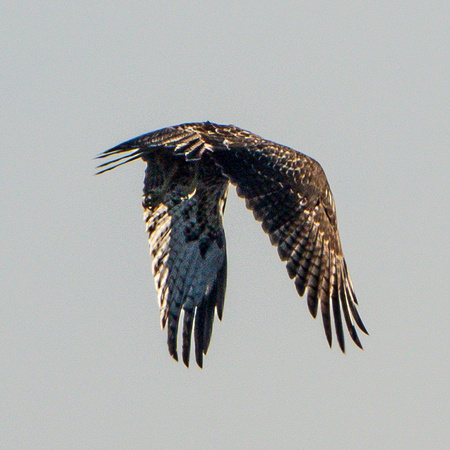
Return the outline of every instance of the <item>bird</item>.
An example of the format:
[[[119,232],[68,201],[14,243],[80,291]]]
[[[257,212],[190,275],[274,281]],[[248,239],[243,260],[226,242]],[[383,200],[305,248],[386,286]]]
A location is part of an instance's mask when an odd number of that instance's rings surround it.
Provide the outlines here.
[[[362,349],[356,326],[364,333],[369,334],[357,310],[358,303],[344,257],[338,230],[335,203],[325,174],[320,164],[309,156],[286,146],[276,143],[233,125],[220,125],[208,121],[182,124],[161,129],[134,138],[101,153],[97,158],[107,160],[96,167],[98,175],[140,158],[147,164],[145,172],[142,203],[152,262],[152,268],[160,311],[160,323],[163,331],[167,325],[167,344],[170,355],[178,362],[178,331],[182,321],[182,356],[184,364],[189,367],[192,331],[194,335],[196,363],[201,368],[210,344],[215,313],[222,320],[226,288],[227,270],[226,244],[223,220],[229,186],[234,184],[238,196],[242,198],[277,250],[300,297],[307,293],[307,305],[314,319],[320,309],[327,342],[332,347],[332,315],[335,332],[340,349],[345,352],[343,321],[353,342]]]

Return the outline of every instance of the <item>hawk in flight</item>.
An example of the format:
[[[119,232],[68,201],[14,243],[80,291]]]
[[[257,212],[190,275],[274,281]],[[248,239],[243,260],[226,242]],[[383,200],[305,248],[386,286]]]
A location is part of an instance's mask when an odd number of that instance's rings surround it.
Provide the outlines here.
[[[300,152],[264,139],[250,132],[231,125],[222,125],[207,122],[183,124],[158,130],[125,142],[101,154],[98,158],[111,158],[97,168],[102,173],[141,157],[147,164],[142,201],[160,310],[161,327],[168,327],[168,349],[173,358],[178,361],[177,338],[180,316],[183,310],[182,355],[185,366],[189,365],[191,337],[194,328],[195,354],[197,364],[201,367],[211,339],[215,309],[220,320],[223,313],[227,271],[226,243],[222,220],[225,209],[228,187],[232,183],[269,236],[272,244],[277,246],[280,259],[286,262],[287,271],[301,297],[307,289],[307,303],[312,316],[316,317],[319,306],[328,343],[332,344],[332,315],[339,347],[344,351],[343,315],[350,336],[358,347],[362,347],[356,331],[355,324],[367,335],[366,329],[356,309],[357,301],[342,250],[337,224],[335,205],[324,171],[318,162]]]

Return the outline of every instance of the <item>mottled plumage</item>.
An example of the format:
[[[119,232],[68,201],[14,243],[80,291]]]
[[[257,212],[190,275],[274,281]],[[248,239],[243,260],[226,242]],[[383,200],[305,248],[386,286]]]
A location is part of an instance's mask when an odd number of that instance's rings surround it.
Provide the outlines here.
[[[201,367],[210,342],[215,310],[221,320],[225,296],[227,264],[225,236],[222,221],[229,183],[236,185],[238,195],[243,198],[278,250],[281,260],[286,261],[287,270],[301,297],[307,290],[307,301],[310,312],[315,318],[320,307],[327,340],[331,347],[333,315],[337,339],[341,350],[345,351],[342,313],[350,335],[357,346],[362,348],[354,323],[367,334],[356,308],[357,301],[343,255],[338,231],[334,200],[324,172],[319,163],[305,155],[290,148],[269,141],[232,125],[219,125],[207,122],[186,124],[165,128],[133,139],[104,152],[98,158],[119,156],[100,165],[98,174],[139,158],[147,162],[144,184],[143,205],[153,265],[153,270],[160,308],[161,327],[168,326],[168,345],[170,354],[177,360],[177,337],[181,310],[184,314],[182,337],[182,353],[184,362],[188,367],[192,329],[194,329],[196,363]]]

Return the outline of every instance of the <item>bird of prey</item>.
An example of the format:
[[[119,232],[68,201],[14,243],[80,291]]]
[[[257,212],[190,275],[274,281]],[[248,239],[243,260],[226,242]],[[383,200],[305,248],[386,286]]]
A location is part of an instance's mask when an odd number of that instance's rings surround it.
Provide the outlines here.
[[[185,365],[189,366],[191,336],[194,329],[196,363],[201,367],[210,343],[215,311],[221,321],[223,312],[227,272],[226,243],[222,220],[230,183],[236,186],[238,196],[242,197],[278,251],[300,296],[307,292],[307,303],[312,316],[316,317],[319,305],[327,340],[331,348],[332,340],[332,315],[339,347],[345,352],[342,314],[350,335],[357,346],[362,348],[355,325],[368,334],[356,308],[357,301],[342,250],[337,224],[335,205],[327,179],[321,165],[311,158],[291,148],[275,143],[235,126],[206,122],[183,124],[162,129],[134,138],[100,154],[97,158],[111,158],[98,167],[98,174],[140,158],[147,163],[142,202],[160,311],[161,328],[168,327],[168,348],[172,357],[178,361],[177,338],[181,312],[183,312],[182,355]]]

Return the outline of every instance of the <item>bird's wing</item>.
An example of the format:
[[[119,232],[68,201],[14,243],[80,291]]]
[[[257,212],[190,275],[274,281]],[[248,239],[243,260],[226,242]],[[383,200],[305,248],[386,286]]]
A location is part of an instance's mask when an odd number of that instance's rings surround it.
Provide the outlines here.
[[[326,335],[330,346],[332,341],[331,318],[333,314],[337,337],[341,350],[345,350],[342,320],[342,313],[353,341],[361,347],[354,323],[365,333],[368,333],[356,309],[357,301],[341,248],[334,202],[325,174],[318,163],[300,152],[274,143],[232,125],[226,126],[206,122],[178,125],[143,135],[103,153],[99,158],[119,156],[99,166],[99,174],[138,158],[148,161],[148,173],[155,166],[150,155],[162,154],[171,167],[179,163],[193,171],[186,178],[198,183],[199,168],[206,164],[202,182],[194,189],[185,187],[181,203],[169,206],[164,202],[161,210],[153,209],[147,222],[158,224],[149,229],[151,247],[156,248],[155,242],[161,242],[159,253],[166,256],[154,261],[154,270],[162,311],[163,325],[169,313],[169,348],[176,358],[176,326],[181,306],[186,311],[185,305],[188,291],[185,284],[198,286],[214,278],[216,283],[202,291],[204,296],[211,295],[212,301],[195,304],[198,313],[205,324],[195,336],[206,330],[203,341],[209,343],[212,324],[211,312],[214,306],[205,309],[209,315],[200,308],[207,304],[216,305],[220,318],[225,290],[226,266],[225,246],[220,249],[216,240],[210,248],[216,262],[213,276],[196,277],[197,283],[192,284],[191,259],[196,267],[205,261],[200,252],[201,232],[195,240],[196,248],[180,243],[186,231],[186,226],[199,211],[207,211],[199,205],[215,204],[222,213],[207,213],[206,217],[220,218],[219,235],[224,237],[221,220],[225,195],[228,179],[237,186],[238,195],[245,198],[247,207],[252,210],[273,244],[278,246],[279,257],[287,263],[288,275],[294,279],[297,290],[301,297],[307,289],[308,307],[315,318],[320,305]],[[223,200],[208,202],[211,197],[212,188],[199,190],[199,186],[211,177],[215,180],[218,194],[214,197]],[[146,174],[146,183],[152,183],[160,177],[161,169]],[[177,177],[166,176],[158,182],[167,185]],[[200,355],[206,353],[207,345],[199,338]],[[177,293],[171,286],[176,284],[178,277],[183,280]],[[187,331],[193,326],[189,314],[186,327]],[[181,246],[184,252],[176,255],[174,248]],[[208,274],[207,264],[203,264],[201,273]],[[158,190],[149,197],[157,198]],[[171,272],[179,274],[168,278]],[[170,322],[172,308],[174,317]],[[173,185],[180,187],[179,181]]]
[[[118,155],[117,159],[108,161],[100,167],[100,173],[140,157],[147,162],[143,197],[144,217],[148,233],[153,273],[159,300],[162,328],[168,327],[168,345],[170,354],[178,361],[177,339],[180,316],[183,310],[182,353],[184,364],[189,365],[191,334],[194,327],[195,353],[197,363],[201,367],[211,339],[215,308],[220,320],[222,316],[226,285],[227,268],[225,235],[222,220],[229,181],[207,154],[200,160],[193,158],[189,160],[182,155],[175,155],[173,150],[182,148],[186,151],[199,143],[191,140],[191,132],[177,133],[177,129],[167,129],[126,142],[104,153],[100,157]]]
[[[210,143],[212,157],[221,170],[237,188],[238,195],[245,198],[247,207],[252,210],[256,219],[261,222],[273,245],[277,245],[280,258],[287,263],[288,274],[293,279],[300,297],[307,291],[307,300],[310,312],[315,318],[320,305],[326,336],[331,347],[332,340],[331,315],[333,315],[339,346],[345,351],[344,335],[342,324],[342,311],[350,335],[358,347],[362,348],[354,323],[367,335],[366,329],[356,309],[357,301],[342,251],[337,224],[334,200],[324,172],[319,163],[303,154],[287,147],[270,142],[248,132],[230,127],[220,127],[215,135],[215,143],[211,132],[206,133],[205,141]]]

